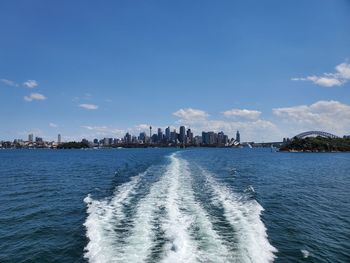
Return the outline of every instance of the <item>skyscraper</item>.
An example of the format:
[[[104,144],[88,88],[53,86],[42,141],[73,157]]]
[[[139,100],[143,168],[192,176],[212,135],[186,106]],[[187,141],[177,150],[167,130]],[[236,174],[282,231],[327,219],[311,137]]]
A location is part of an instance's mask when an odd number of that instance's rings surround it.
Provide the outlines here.
[[[61,142],[61,136],[62,135],[58,134],[57,141],[58,144],[62,143]]]
[[[180,143],[185,143],[186,141],[186,131],[185,126],[180,126],[180,128],[179,139]]]
[[[167,142],[170,141],[171,137],[170,139],[170,127],[167,127],[165,130],[165,137]]]
[[[33,134],[29,134],[28,136],[28,140],[29,142],[33,142],[33,137],[34,139]]]
[[[190,128],[189,130],[188,128],[187,133],[187,143],[192,143],[193,141],[193,134]]]
[[[163,139],[163,133],[161,128],[158,128],[158,142],[161,142]]]
[[[237,129],[236,136],[236,141],[239,142],[240,142],[240,134],[238,130]]]
[[[150,142],[152,142],[152,126],[149,127],[150,131]]]

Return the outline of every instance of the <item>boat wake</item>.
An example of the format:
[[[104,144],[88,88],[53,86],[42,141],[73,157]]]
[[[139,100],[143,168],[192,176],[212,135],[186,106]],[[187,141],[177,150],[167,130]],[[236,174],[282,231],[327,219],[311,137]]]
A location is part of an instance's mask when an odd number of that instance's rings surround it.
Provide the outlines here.
[[[117,187],[113,196],[109,199],[94,200],[89,194],[84,200],[87,205],[87,218],[84,224],[86,228],[89,241],[85,249],[85,257],[91,262],[202,262],[273,262],[276,250],[269,242],[267,238],[266,228],[260,218],[263,208],[254,200],[246,200],[228,189],[225,185],[217,181],[214,176],[201,167],[193,168],[189,162],[174,153],[166,166],[148,170],[134,177],[128,182]],[[158,175],[157,180],[148,185],[144,183],[150,173]],[[195,189],[202,189],[207,197],[206,201],[201,200],[199,194],[204,195]]]

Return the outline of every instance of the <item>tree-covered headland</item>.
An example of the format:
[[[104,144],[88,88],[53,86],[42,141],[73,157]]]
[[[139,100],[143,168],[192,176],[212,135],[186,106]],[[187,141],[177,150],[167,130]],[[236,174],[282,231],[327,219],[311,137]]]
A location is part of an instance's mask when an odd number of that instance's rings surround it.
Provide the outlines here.
[[[315,137],[299,138],[295,137],[280,148],[280,151],[293,152],[341,152],[350,151],[350,138],[333,138]]]

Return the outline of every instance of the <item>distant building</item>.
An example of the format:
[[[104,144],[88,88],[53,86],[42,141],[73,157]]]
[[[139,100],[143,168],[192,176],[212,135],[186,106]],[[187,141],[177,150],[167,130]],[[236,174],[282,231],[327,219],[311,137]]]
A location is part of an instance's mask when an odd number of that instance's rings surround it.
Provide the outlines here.
[[[193,134],[190,128],[189,130],[188,128],[187,133],[187,143],[193,143]]]
[[[165,130],[165,138],[167,142],[171,140],[170,131],[170,127],[167,127]]]
[[[139,138],[138,138],[140,142],[141,142],[145,143],[146,141],[146,133],[145,132],[141,132],[139,135]]]
[[[173,131],[173,132],[170,133],[170,141],[176,143],[177,139],[177,133],[175,128]]]
[[[61,134],[58,134],[57,141],[58,144],[61,144]]]
[[[35,137],[35,142],[38,143],[42,143],[43,141],[44,140],[40,137]]]
[[[202,135],[202,143],[206,145],[209,144],[209,136],[208,132],[204,132],[203,130]]]
[[[93,141],[94,144],[98,144],[99,142],[97,138],[96,137]]]
[[[238,130],[237,129],[236,136],[236,141],[239,142],[240,142],[240,134]]]
[[[186,142],[186,131],[185,126],[180,126],[179,139],[180,143],[182,143]]]
[[[161,128],[158,128],[158,136],[157,140],[158,142],[162,142],[163,138],[163,133]]]
[[[33,137],[34,139],[33,134],[29,134],[28,136],[28,140],[29,142],[33,142]]]
[[[150,133],[149,131],[150,142],[152,142],[152,126],[149,127]]]
[[[132,140],[131,135],[127,132],[125,136],[124,137],[124,142],[127,143],[131,143]]]
[[[214,132],[208,132],[209,145],[213,145],[217,143],[217,134]]]
[[[217,143],[221,145],[226,143],[224,141],[225,134],[224,136],[224,131],[223,133],[222,131],[218,133],[217,142]]]
[[[202,144],[202,136],[195,136],[194,139],[194,143],[197,145]]]
[[[152,143],[153,142],[157,142],[158,138],[158,135],[157,134],[153,134],[151,138]]]

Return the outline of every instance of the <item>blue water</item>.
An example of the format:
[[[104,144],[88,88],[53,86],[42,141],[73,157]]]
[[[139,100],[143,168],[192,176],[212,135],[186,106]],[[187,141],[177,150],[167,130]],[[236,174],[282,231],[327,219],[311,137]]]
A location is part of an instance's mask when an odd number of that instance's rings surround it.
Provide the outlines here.
[[[274,153],[264,149],[202,149],[173,149],[59,150],[0,150],[0,262],[315,262],[350,262],[350,153]]]

